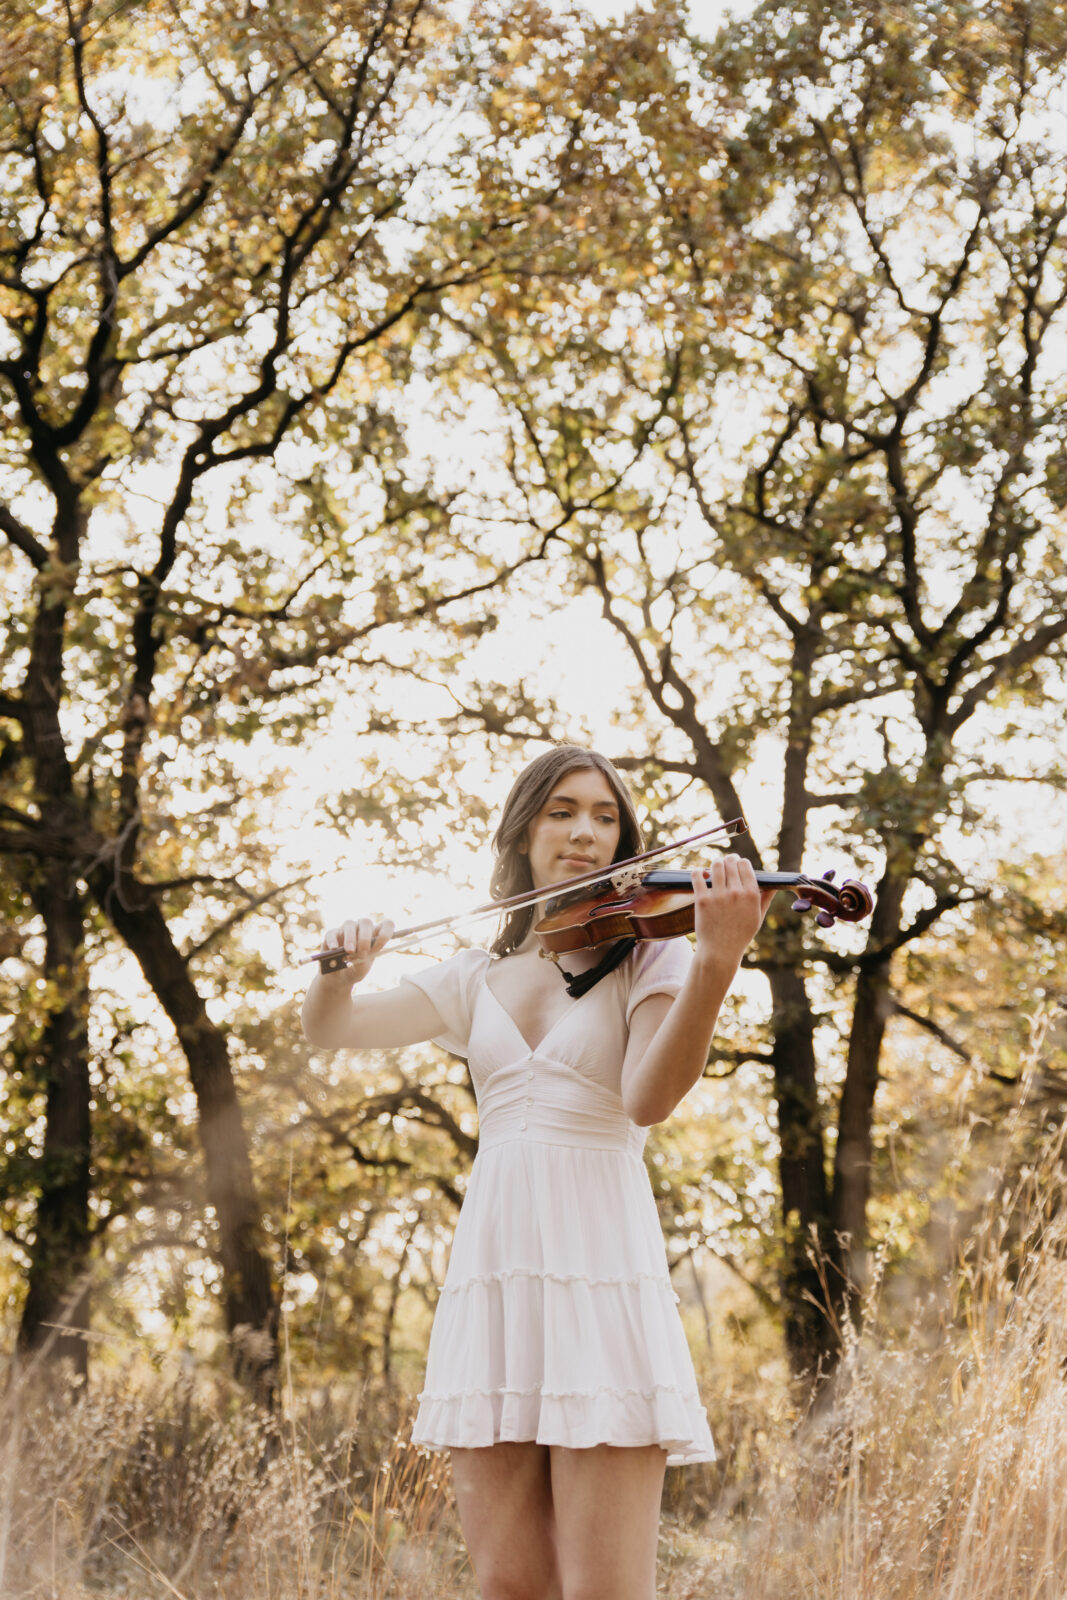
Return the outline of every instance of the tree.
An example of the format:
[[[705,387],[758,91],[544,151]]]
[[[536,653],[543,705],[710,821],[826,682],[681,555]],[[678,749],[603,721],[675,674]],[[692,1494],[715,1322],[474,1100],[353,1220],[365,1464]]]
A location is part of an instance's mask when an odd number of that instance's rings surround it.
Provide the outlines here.
[[[1060,349],[1067,296],[1065,155],[1053,109],[1065,86],[1063,17],[1051,6],[789,5],[770,0],[709,44],[689,37],[677,11],[658,13],[658,41],[629,18],[616,28],[630,48],[604,54],[603,83],[632,114],[634,163],[602,189],[588,224],[603,246],[579,291],[527,295],[518,328],[491,306],[478,316],[452,301],[451,322],[499,406],[516,496],[542,528],[575,511],[561,583],[598,596],[606,624],[626,646],[637,684],[621,744],[633,769],[708,791],[724,818],[751,808],[764,816],[738,848],[757,865],[810,866],[813,849],[835,846],[875,883],[877,902],[865,943],[815,944],[782,909],[771,915],[751,962],[770,988],[766,1040],[741,1052],[774,1074],[788,1348],[799,1370],[834,1364],[836,1318],[856,1312],[865,1277],[875,1099],[887,1029],[900,1016],[893,975],[929,932],[984,890],[970,885],[962,840],[983,828],[988,800],[1017,778],[1062,788],[1065,773],[1046,753],[1062,721],[1067,585],[1063,541],[1065,432]],[[563,721],[512,687],[457,687],[460,724],[525,733]],[[774,822],[756,797],[772,760],[781,803]],[[609,138],[591,115],[582,138]]]
[[[375,660],[370,642],[384,627],[436,618],[457,599],[484,594],[546,543],[497,532],[480,546],[477,500],[408,449],[418,405],[396,395],[420,377],[418,331],[448,293],[539,271],[537,214],[586,181],[567,118],[543,119],[526,179],[484,129],[483,101],[502,124],[509,97],[537,98],[485,72],[507,13],[430,7],[424,0],[174,8],[154,0],[118,8],[81,0],[27,10],[7,0],[1,84],[5,184],[0,209],[0,401],[4,422],[3,574],[11,597],[3,651],[0,845],[8,901],[45,933],[38,1008],[9,1039],[24,1098],[43,1097],[45,1135],[32,1164],[37,1198],[21,1344],[31,1350],[52,1343],[51,1324],[74,1323],[59,1344],[84,1368],[85,1283],[92,1233],[89,942],[109,937],[130,952],[178,1038],[194,1090],[230,1331],[244,1372],[270,1391],[277,1303],[225,1028],[212,1013],[210,962],[256,914],[283,894],[251,802],[281,780],[252,774],[269,749],[297,741],[326,715],[340,664]],[[523,7],[520,25],[541,32],[563,78],[568,31],[536,7]]]

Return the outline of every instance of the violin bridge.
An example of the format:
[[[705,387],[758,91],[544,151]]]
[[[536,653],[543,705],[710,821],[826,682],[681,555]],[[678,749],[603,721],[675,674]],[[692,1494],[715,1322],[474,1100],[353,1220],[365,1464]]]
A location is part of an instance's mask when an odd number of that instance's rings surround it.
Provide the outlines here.
[[[611,874],[610,881],[616,892],[620,894],[627,894],[639,887],[643,880],[645,874],[641,868],[632,866],[623,869],[616,873]]]

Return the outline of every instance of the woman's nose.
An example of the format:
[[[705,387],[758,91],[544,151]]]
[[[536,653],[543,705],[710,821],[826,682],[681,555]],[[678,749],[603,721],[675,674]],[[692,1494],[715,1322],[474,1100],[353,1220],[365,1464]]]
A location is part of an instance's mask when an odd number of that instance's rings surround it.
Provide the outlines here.
[[[571,832],[571,839],[590,838],[594,835],[591,819],[578,812],[573,818]]]

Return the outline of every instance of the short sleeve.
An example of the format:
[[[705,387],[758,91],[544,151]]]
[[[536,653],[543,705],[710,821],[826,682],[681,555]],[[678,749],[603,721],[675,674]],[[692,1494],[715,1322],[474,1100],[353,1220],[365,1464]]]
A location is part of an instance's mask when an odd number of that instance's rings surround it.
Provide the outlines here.
[[[626,1003],[625,1022],[629,1026],[634,1010],[645,999],[654,994],[664,994],[672,997],[677,994],[689,971],[693,958],[692,948],[687,938],[680,937],[667,940],[640,942],[632,954],[632,979]]]
[[[402,981],[413,985],[422,991],[435,1007],[445,1025],[442,1032],[433,1036],[433,1041],[451,1053],[463,1057],[467,1056],[475,1000],[489,959],[487,952],[479,949],[466,949],[443,961],[405,977]]]

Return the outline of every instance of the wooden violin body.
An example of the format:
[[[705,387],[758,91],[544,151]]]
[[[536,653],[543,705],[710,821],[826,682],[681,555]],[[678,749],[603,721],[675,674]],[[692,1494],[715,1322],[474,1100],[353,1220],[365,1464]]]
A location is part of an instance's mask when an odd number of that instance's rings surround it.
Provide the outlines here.
[[[656,870],[645,873],[633,886],[620,892],[614,887],[594,893],[579,889],[549,899],[544,917],[534,927],[543,952],[555,955],[623,939],[660,940],[692,933],[694,926],[694,904],[691,875],[686,871]],[[822,926],[831,927],[836,920],[861,921],[873,911],[873,898],[867,886],[852,879],[835,886],[833,870],[816,879],[801,873],[756,871],[756,880],[761,889],[793,889],[798,892],[792,908],[801,913],[817,907],[816,921]]]

